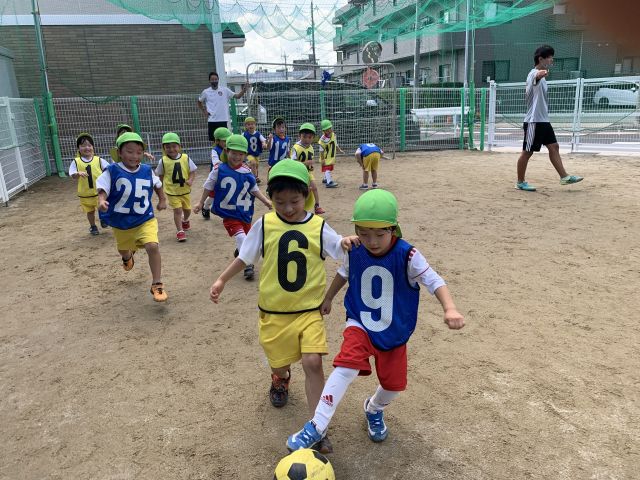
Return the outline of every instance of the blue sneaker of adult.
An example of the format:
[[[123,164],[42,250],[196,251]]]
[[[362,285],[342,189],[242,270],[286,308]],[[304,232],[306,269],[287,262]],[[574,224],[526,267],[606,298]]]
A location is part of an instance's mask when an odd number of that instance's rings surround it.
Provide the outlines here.
[[[300,449],[311,448],[313,447],[321,441],[323,437],[317,430],[313,422],[308,420],[300,431],[288,437],[286,444],[289,451],[295,451]]]
[[[517,189],[525,191],[536,191],[536,187],[532,185],[528,184],[528,182],[524,181],[522,182],[517,182],[515,188]]]
[[[374,442],[382,442],[388,437],[388,430],[384,422],[383,411],[378,411],[375,413],[369,413],[367,409],[370,399],[371,398],[367,398],[364,403],[364,410],[368,426],[368,437]]]
[[[570,184],[577,183],[583,180],[583,177],[573,175],[569,175],[560,179],[560,184],[562,185],[566,185]]]

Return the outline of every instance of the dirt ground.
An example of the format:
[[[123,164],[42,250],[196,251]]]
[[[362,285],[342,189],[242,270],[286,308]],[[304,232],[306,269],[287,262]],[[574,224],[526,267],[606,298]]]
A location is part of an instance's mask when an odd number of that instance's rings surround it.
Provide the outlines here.
[[[423,289],[418,328],[409,344],[409,388],[387,409],[388,440],[374,445],[366,434],[361,402],[377,385],[375,377],[358,378],[339,407],[330,431],[335,451],[330,458],[339,479],[640,479],[640,336],[639,331],[640,287],[640,158],[564,155],[567,170],[587,178],[579,185],[561,186],[545,155],[533,156],[527,178],[540,189],[534,194],[514,190],[515,155],[452,151],[401,155],[381,164],[379,183],[399,196],[403,236],[421,250],[447,283],[468,325],[459,333],[446,329],[438,302]],[[195,217],[187,243],[177,244],[170,212],[159,213],[163,276],[170,298],[166,304],[154,304],[149,291],[150,276],[144,252],[139,253],[134,271],[123,272],[110,231],[91,238],[70,179],[49,178],[0,208],[0,309],[2,317],[0,335],[0,479],[270,479],[277,461],[286,454],[285,439],[308,419],[301,365],[293,367],[290,404],[279,411],[268,403],[269,372],[257,338],[257,280],[250,284],[239,276],[229,283],[218,306],[208,300],[208,287],[231,259],[234,246],[217,218]],[[320,191],[327,221],[340,233],[351,234],[350,216],[360,178],[354,160],[339,159],[335,176],[341,188]],[[344,314],[339,295],[326,322],[331,349],[324,366],[327,376],[340,345]],[[339,264],[327,260],[329,282]],[[257,216],[265,209],[256,201]]]

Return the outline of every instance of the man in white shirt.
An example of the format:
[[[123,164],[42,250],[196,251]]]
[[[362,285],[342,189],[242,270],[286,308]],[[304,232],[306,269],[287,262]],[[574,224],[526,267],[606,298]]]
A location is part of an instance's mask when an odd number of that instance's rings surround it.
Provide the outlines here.
[[[214,142],[214,132],[217,128],[222,127],[229,128],[229,100],[232,98],[238,99],[242,97],[248,88],[248,84],[244,84],[240,92],[236,93],[226,87],[219,87],[219,75],[215,72],[210,72],[209,77],[210,87],[202,91],[197,102],[200,109],[208,118],[208,136],[210,141]]]
[[[582,177],[568,174],[563,165],[559,151],[559,145],[550,122],[548,88],[546,78],[552,65],[555,52],[551,46],[543,45],[534,52],[534,61],[535,67],[529,72],[526,83],[526,90],[525,97],[527,109],[523,124],[524,134],[523,149],[517,163],[517,178],[516,189],[527,191],[535,191],[536,187],[528,183],[525,178],[528,162],[534,152],[539,152],[543,144],[548,150],[550,160],[560,177],[560,184],[565,185],[576,183],[582,181]]]

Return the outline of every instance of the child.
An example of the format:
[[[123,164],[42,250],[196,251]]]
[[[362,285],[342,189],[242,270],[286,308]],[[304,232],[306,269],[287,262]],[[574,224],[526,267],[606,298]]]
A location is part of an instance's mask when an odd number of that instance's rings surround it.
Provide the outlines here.
[[[248,154],[247,159],[251,169],[256,179],[257,184],[262,183],[258,173],[259,171],[259,158],[263,150],[267,146],[265,137],[260,132],[256,130],[256,120],[252,117],[247,117],[244,122],[245,128],[243,135],[248,140]]]
[[[80,205],[84,213],[85,212],[90,225],[90,234],[95,236],[99,234],[98,228],[95,221],[95,212],[98,206],[98,193],[96,187],[96,180],[105,169],[110,165],[106,160],[94,155],[94,141],[92,136],[88,133],[80,133],[76,139],[77,150],[78,149],[76,158],[71,163],[69,169],[69,176],[77,181],[77,194],[80,199]],[[109,226],[101,219],[101,225],[103,229]]]
[[[176,133],[168,132],[162,138],[162,147],[164,155],[156,168],[155,172],[162,182],[164,191],[168,197],[169,207],[173,209],[174,222],[177,229],[177,242],[183,242],[187,240],[186,233],[190,228],[191,201],[190,197],[191,187],[193,183],[197,166],[187,155],[182,152],[180,137]]]
[[[321,182],[328,188],[334,188],[338,186],[338,184],[332,180],[332,170],[333,172],[336,156],[336,150],[339,150],[342,154],[346,153],[338,146],[336,136],[332,129],[332,123],[326,119],[321,121],[321,127],[323,134],[319,139],[321,163],[321,167],[324,177]]]
[[[118,124],[116,130],[116,141],[121,134],[129,132],[133,132],[133,128],[127,124]],[[117,147],[113,147],[110,151],[110,155],[112,158],[112,162],[116,163],[120,161],[118,157],[118,151]],[[156,158],[150,153],[145,150],[144,156],[149,162],[153,162]]]
[[[291,154],[291,158],[294,160],[298,160],[306,165],[309,172],[310,182],[309,186],[315,200],[313,207],[316,214],[324,214],[325,210],[320,207],[318,191],[314,179],[312,172],[313,170],[313,156],[314,152],[312,144],[316,133],[314,125],[310,123],[303,123],[299,129],[299,140],[293,147]]]
[[[397,201],[391,193],[383,190],[372,190],[363,194],[355,203],[352,220],[361,243],[349,253],[328,290],[321,307],[321,313],[330,314],[332,299],[348,281],[349,285],[344,301],[347,317],[341,349],[334,361],[334,370],[328,378],[313,419],[306,423],[303,429],[287,438],[287,446],[291,451],[311,447],[321,441],[326,432],[331,419],[351,382],[359,375],[371,375],[369,357],[374,357],[379,384],[375,393],[364,401],[364,412],[368,426],[368,437],[375,442],[381,442],[387,437],[388,431],[383,418],[383,410],[406,386],[407,361],[406,344],[415,328],[418,310],[420,283],[436,296],[444,311],[444,320],[450,329],[461,329],[464,325],[464,318],[458,311],[443,280],[412,245],[402,240],[397,221]]]
[[[214,132],[215,144],[211,151],[211,160],[210,171],[213,171],[216,165],[217,165],[223,161],[222,157],[223,157],[226,141],[232,133],[227,127],[219,127]],[[210,210],[214,197],[214,192],[211,191],[202,208],[202,215],[206,221],[210,219]]]
[[[380,159],[384,152],[375,143],[368,143],[366,144],[361,144],[355,152],[355,157],[358,163],[361,167],[363,171],[363,182],[359,188],[361,190],[368,190],[368,184],[369,172],[371,172],[372,182],[372,188],[378,188],[377,177],[377,172]]]
[[[138,247],[144,247],[148,255],[152,279],[151,292],[155,301],[166,302],[167,294],[161,281],[161,258],[158,243],[158,227],[151,201],[153,190],[155,190],[159,198],[157,206],[158,210],[166,210],[166,201],[161,182],[148,164],[140,164],[146,147],[138,133],[126,132],[117,139],[118,157],[121,162],[109,166],[96,181],[100,211],[108,211],[113,232],[125,271],[130,271],[134,266],[134,254]]]
[[[223,224],[229,235],[236,240],[237,253],[242,246],[247,234],[250,231],[254,208],[254,196],[262,201],[270,209],[272,204],[260,191],[256,183],[256,179],[244,162],[248,149],[248,143],[244,136],[233,134],[226,140],[226,161],[217,165],[210,173],[205,183],[201,199],[193,208],[196,213],[202,206],[211,191],[216,191],[213,204],[213,213],[223,218]],[[248,280],[254,279],[254,264],[247,264],[244,270],[244,277]]]
[[[259,287],[259,338],[272,370],[269,397],[273,407],[283,407],[287,403],[291,364],[301,359],[306,378],[305,383],[308,407],[313,411],[318,403],[324,383],[322,356],[328,352],[324,324],[319,308],[323,300],[326,278],[323,262],[326,254],[337,260],[343,257],[343,249],[350,248],[354,238],[343,238],[327,225],[323,219],[304,209],[305,198],[309,193],[309,174],[302,163],[291,160],[282,160],[270,170],[267,190],[276,211],[267,213],[252,226],[238,256],[215,281],[210,290],[211,301],[218,303],[226,283],[246,266],[255,263],[260,257],[264,258]]]
[[[269,157],[268,162],[269,170],[278,162],[283,159],[290,157],[290,148],[291,140],[286,134],[286,129],[287,129],[285,120],[281,117],[276,117],[272,123],[272,133],[268,136],[267,147],[269,150]]]

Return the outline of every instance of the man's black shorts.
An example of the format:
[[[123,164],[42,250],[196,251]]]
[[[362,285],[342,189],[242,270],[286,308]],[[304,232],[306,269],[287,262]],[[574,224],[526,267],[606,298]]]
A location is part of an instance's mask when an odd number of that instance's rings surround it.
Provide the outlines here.
[[[217,128],[223,127],[228,128],[228,123],[226,122],[208,122],[208,134],[209,140],[213,142],[214,140],[214,133]]]
[[[540,152],[542,144],[546,146],[557,142],[554,130],[549,122],[540,122],[536,123],[523,123],[524,133],[523,151],[532,152]]]

